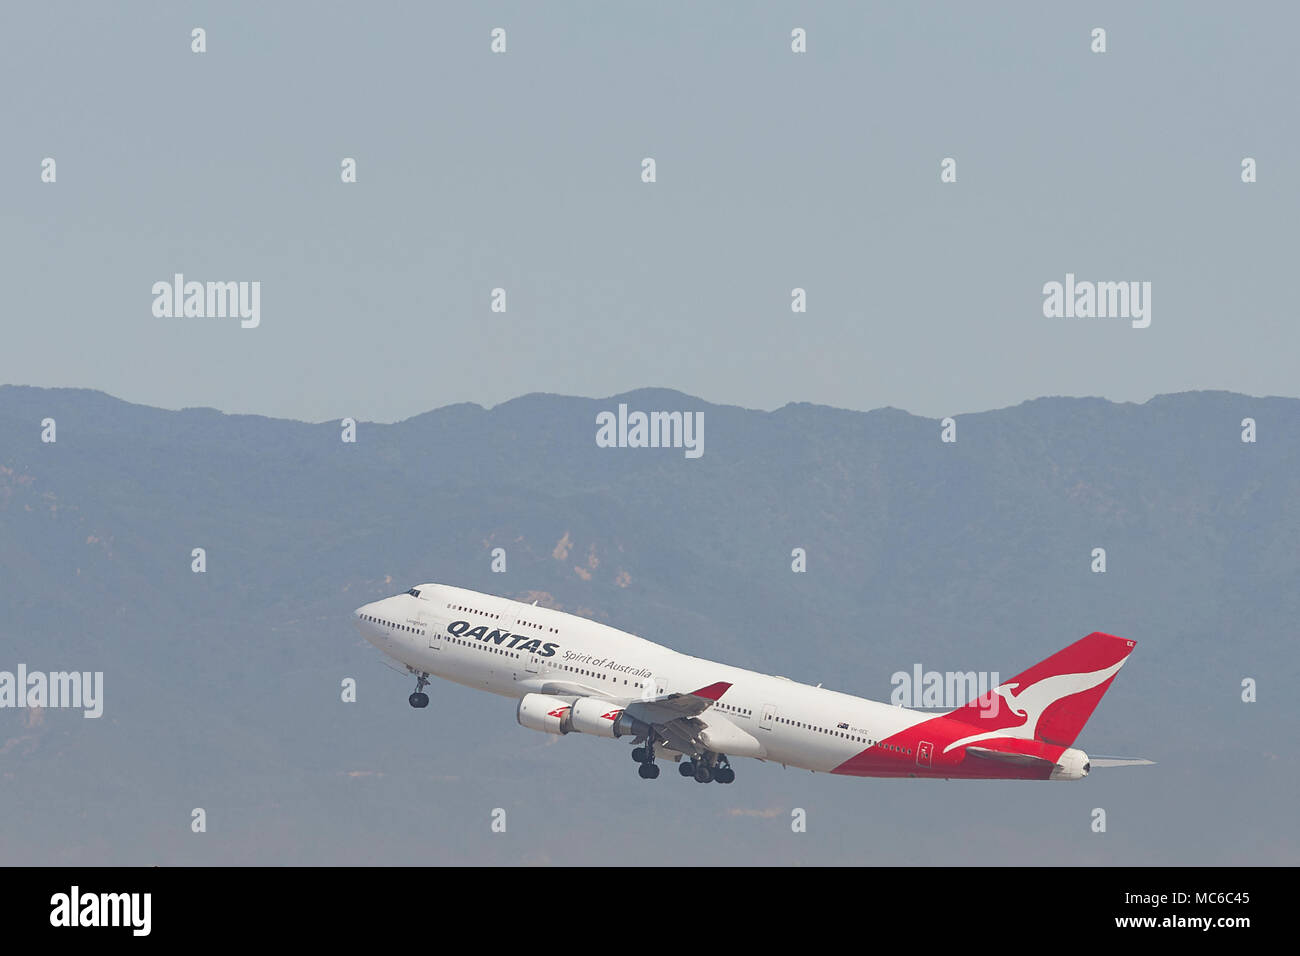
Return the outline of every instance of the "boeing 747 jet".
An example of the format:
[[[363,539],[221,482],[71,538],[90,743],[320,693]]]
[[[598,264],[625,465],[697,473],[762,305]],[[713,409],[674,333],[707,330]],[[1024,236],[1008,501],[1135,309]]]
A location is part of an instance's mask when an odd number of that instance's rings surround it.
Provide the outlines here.
[[[630,740],[641,778],[658,778],[661,761],[677,762],[680,773],[699,782],[733,783],[732,757],[749,757],[813,771],[855,776],[1079,780],[1094,767],[1151,763],[1133,758],[1091,758],[1072,744],[1134,648],[1134,641],[1096,631],[946,715],[920,712],[686,655],[611,627],[559,611],[445,585],[425,584],[355,610],[360,634],[417,678],[409,703],[418,709],[429,705],[425,688],[434,676],[517,700],[517,721],[530,730],[559,735],[575,732]]]

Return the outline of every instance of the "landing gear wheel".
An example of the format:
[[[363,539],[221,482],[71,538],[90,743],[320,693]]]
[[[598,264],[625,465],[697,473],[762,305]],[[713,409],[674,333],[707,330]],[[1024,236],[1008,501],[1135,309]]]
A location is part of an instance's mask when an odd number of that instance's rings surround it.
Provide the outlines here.
[[[693,777],[695,772],[694,765],[691,761],[682,761],[679,765],[679,773],[684,777]]]
[[[631,752],[633,761],[644,765],[647,761],[646,749],[643,747],[636,747]]]
[[[735,781],[735,772],[729,767],[724,767],[717,770],[715,777],[716,781],[723,784],[729,784]]]
[[[660,772],[659,765],[652,763],[642,763],[638,769],[638,775],[644,779],[654,779],[658,777]]]
[[[423,693],[423,689],[430,683],[428,672],[421,672],[417,673],[411,668],[412,673],[416,673],[417,680],[415,692],[410,695],[408,699],[411,706],[415,708],[422,708],[427,707],[429,700],[427,695]]]
[[[702,783],[710,782],[713,778],[713,773],[711,769],[707,764],[700,762],[694,766],[694,776],[696,781]]]

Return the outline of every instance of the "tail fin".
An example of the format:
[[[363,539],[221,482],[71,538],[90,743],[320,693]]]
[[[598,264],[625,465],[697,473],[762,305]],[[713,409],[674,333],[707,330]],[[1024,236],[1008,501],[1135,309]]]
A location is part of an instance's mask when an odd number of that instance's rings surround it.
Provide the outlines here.
[[[984,730],[982,737],[1002,736],[989,732],[1007,729],[1006,736],[1036,740],[1067,747],[1072,745],[1116,675],[1134,649],[1134,641],[1099,632],[1094,632],[947,715]]]

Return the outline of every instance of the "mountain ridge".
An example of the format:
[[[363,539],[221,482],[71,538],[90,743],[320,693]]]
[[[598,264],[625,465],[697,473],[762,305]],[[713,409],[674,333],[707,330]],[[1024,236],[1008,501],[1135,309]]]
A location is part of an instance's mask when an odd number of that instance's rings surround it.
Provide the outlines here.
[[[1050,796],[1005,790],[994,804],[969,791],[903,791],[748,765],[738,781],[762,806],[816,804],[842,834],[864,798],[887,814],[841,841],[810,842],[806,862],[844,862],[854,852],[894,862],[918,862],[902,834],[927,826],[961,846],[959,798],[1039,844],[1100,861],[1139,862],[1158,850],[1139,833],[1102,851],[1076,842],[1046,808],[1110,800],[1154,836],[1177,821],[1197,834],[1207,813],[1265,822],[1278,837],[1269,859],[1296,859],[1296,828],[1275,795],[1295,791],[1296,771],[1281,755],[1300,711],[1283,689],[1296,679],[1300,520],[1300,400],[1193,391],[1137,403],[1052,397],[956,418],[957,443],[942,443],[940,422],[889,409],[859,412],[795,402],[769,412],[702,403],[706,426],[703,457],[687,460],[680,449],[597,448],[595,410],[681,393],[637,390],[603,400],[534,394],[488,409],[461,402],[392,424],[358,423],[356,444],[340,442],[340,424],[155,409],[91,391],[0,387],[0,642],[10,666],[105,671],[105,717],[0,709],[0,808],[27,825],[0,838],[0,856],[37,862],[49,845],[101,862],[272,862],[270,847],[298,862],[419,859],[381,825],[347,816],[364,785],[367,806],[406,828],[430,827],[451,859],[478,863],[499,852],[456,830],[460,819],[575,777],[591,788],[542,801],[551,818],[619,831],[623,807],[681,827],[703,859],[741,822],[718,826],[716,797],[640,790],[629,759],[608,741],[542,739],[515,726],[510,703],[450,685],[438,687],[427,715],[409,713],[406,685],[350,627],[353,607],[429,580],[551,603],[691,654],[887,701],[893,672],[929,668],[1015,672],[1095,629],[1135,638],[1140,647],[1084,732],[1083,747],[1153,757],[1162,769],[1094,777]],[[1173,859],[1244,862],[1258,830],[1235,822]],[[225,813],[227,843],[187,843],[174,835],[201,798]],[[566,846],[536,820],[520,851],[588,864],[608,859],[598,846]],[[88,774],[108,789],[94,808],[73,799]],[[435,822],[419,812],[421,790],[455,809]],[[629,844],[622,858],[669,863],[669,851]],[[339,702],[341,678],[359,680],[358,703]],[[41,443],[41,418],[57,418],[57,443]],[[1241,702],[1243,679],[1260,682],[1260,703]],[[1243,444],[1240,421],[1257,418],[1258,442]],[[205,548],[206,572],[191,572],[192,549]],[[1106,573],[1093,573],[1093,548],[1106,548]],[[491,571],[495,547],[505,548],[506,573]],[[804,549],[808,571],[793,573],[794,548]],[[921,861],[947,862],[938,839]],[[1012,847],[995,862],[1033,861]]]

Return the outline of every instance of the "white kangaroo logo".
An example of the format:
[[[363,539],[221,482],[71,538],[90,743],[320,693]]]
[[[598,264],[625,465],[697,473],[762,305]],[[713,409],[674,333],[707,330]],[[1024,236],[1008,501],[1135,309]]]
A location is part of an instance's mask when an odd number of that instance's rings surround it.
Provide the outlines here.
[[[1047,707],[1061,699],[1095,687],[1116,674],[1127,659],[1127,655],[1112,666],[1095,672],[1051,675],[1012,695],[1012,689],[1020,686],[1017,682],[1010,682],[999,686],[993,690],[1004,699],[1012,713],[1026,718],[1022,725],[979,733],[956,740],[944,748],[944,753],[963,745],[990,738],[1011,738],[1031,740],[1035,738],[1038,723]]]

